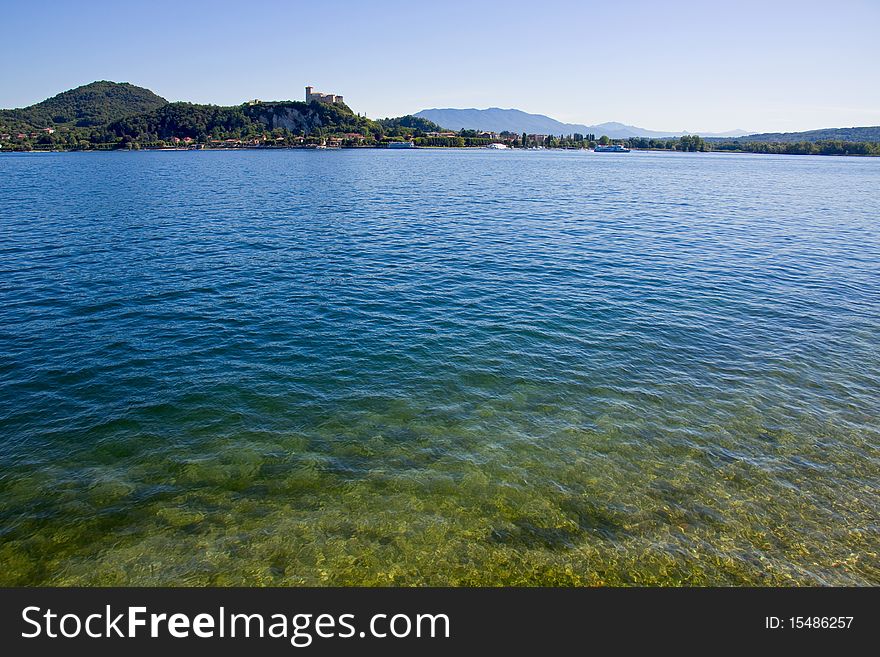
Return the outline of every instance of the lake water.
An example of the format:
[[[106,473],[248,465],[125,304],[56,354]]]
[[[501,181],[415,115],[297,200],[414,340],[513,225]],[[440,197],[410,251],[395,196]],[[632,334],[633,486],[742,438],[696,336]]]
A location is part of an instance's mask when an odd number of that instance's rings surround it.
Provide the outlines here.
[[[496,585],[693,584],[880,585],[880,159],[713,154],[358,150],[286,151],[29,154],[0,156],[0,584]]]

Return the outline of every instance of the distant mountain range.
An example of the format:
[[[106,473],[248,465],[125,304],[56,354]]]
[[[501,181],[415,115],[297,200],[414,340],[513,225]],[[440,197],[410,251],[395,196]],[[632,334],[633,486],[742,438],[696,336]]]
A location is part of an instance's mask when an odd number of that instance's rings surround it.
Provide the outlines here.
[[[656,131],[615,122],[610,122],[593,125],[563,123],[544,115],[527,113],[520,110],[495,108],[482,109],[456,109],[452,108],[436,109],[418,111],[414,116],[425,118],[450,130],[472,129],[499,132],[506,131],[517,133],[565,135],[574,133],[604,135],[613,138],[644,137],[677,137],[691,133],[670,131]],[[744,130],[733,130],[725,133],[700,133],[702,137],[737,137],[749,134]]]

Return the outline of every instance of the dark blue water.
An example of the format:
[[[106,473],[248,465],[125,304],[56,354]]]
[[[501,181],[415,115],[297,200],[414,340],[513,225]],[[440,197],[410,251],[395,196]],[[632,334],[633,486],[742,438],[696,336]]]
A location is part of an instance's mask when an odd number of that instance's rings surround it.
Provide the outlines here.
[[[28,154],[0,156],[0,584],[880,584],[880,159],[708,154],[345,150],[333,152],[276,151]]]

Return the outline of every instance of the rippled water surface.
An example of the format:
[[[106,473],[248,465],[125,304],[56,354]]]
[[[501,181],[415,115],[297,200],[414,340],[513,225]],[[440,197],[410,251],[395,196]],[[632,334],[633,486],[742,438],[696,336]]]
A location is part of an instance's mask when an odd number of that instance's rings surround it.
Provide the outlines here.
[[[328,152],[276,151],[5,155],[0,164],[0,584],[450,584],[880,584],[880,159],[689,154],[368,150]]]

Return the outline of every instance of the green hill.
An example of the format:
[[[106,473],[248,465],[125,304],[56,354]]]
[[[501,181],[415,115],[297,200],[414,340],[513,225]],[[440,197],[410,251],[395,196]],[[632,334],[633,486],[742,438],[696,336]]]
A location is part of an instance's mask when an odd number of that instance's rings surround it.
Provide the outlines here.
[[[348,106],[318,102],[281,101],[235,106],[202,105],[187,103],[170,103],[149,112],[125,117],[93,131],[92,139],[100,142],[111,143],[115,141],[148,143],[189,138],[200,143],[212,138],[253,139],[272,131],[275,135],[306,136],[316,137],[356,133],[368,140],[379,141],[385,138],[407,138],[443,129],[427,120],[411,116],[374,120],[355,114]]]
[[[148,142],[178,138],[189,138],[200,141],[210,138],[246,138],[258,136],[272,130],[301,135],[341,133],[357,133],[367,136],[383,134],[382,128],[375,122],[355,114],[348,107],[317,102],[284,101],[251,105],[229,106],[203,105],[187,103],[170,103],[149,112],[125,117],[97,130],[101,141],[110,142],[120,139],[127,141]]]
[[[742,143],[747,142],[751,143],[764,142],[794,143],[799,142],[839,141],[854,142],[880,142],[880,125],[871,127],[829,128],[802,132],[784,133],[767,133],[753,134],[732,138],[721,139],[717,141],[733,141]]]
[[[379,119],[378,123],[387,129],[404,128],[424,132],[440,132],[444,130],[441,126],[425,118],[412,115],[407,115],[402,117]]]
[[[30,107],[0,111],[0,133],[5,134],[3,150],[26,150],[34,146],[45,148],[88,148],[94,145],[156,144],[160,142],[189,139],[203,144],[217,139],[264,140],[269,132],[273,138],[302,136],[320,139],[334,135],[349,135],[349,140],[371,143],[387,139],[412,138],[441,128],[428,120],[410,116],[375,121],[359,115],[343,104],[288,101],[245,104],[237,106],[205,105],[181,102],[170,103],[150,90],[127,83],[99,81],[64,92]],[[55,128],[53,134],[44,128]]]
[[[103,125],[127,116],[152,111],[167,104],[166,100],[147,89],[127,83],[98,81],[62,93],[29,107],[9,110],[0,110],[0,126],[8,131],[37,129],[49,127],[90,127]]]

